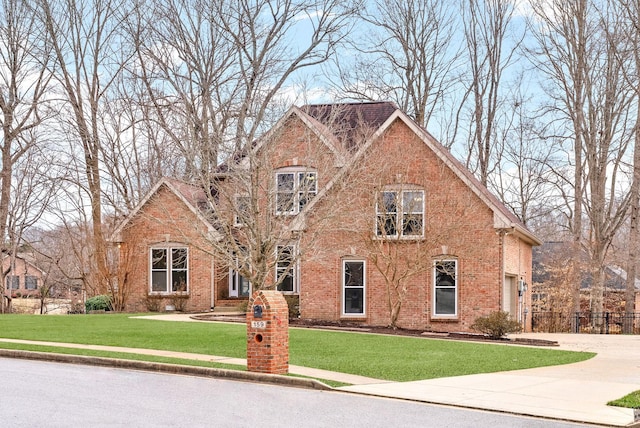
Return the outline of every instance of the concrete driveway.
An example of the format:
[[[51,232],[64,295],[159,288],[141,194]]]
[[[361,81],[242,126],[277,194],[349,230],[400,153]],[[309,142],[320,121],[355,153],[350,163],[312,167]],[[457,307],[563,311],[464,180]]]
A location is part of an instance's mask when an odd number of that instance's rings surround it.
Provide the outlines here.
[[[518,337],[527,337],[557,341],[560,345],[559,349],[594,352],[599,355],[587,361],[566,365],[505,372],[454,377],[412,382],[349,386],[341,389],[362,393],[497,411],[613,426],[629,426],[635,424],[637,417],[635,410],[608,406],[606,402],[619,398],[640,388],[640,336],[569,334],[536,334],[519,334]]]

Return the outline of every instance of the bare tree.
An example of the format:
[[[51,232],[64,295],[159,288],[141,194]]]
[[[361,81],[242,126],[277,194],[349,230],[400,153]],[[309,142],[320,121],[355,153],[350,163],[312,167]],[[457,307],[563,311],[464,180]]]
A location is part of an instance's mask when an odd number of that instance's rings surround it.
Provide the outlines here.
[[[353,213],[353,226],[357,231],[357,239],[366,250],[367,257],[382,278],[386,295],[386,303],[389,313],[389,326],[396,328],[403,308],[407,300],[416,297],[412,290],[416,283],[430,283],[432,272],[452,278],[457,275],[447,244],[454,243],[461,224],[468,223],[478,212],[478,199],[461,192],[452,197],[447,191],[437,195],[428,191],[429,183],[450,179],[448,167],[441,165],[428,173],[429,178],[422,177],[405,162],[401,152],[405,147],[399,146],[396,153],[387,150],[382,157],[377,153],[367,159],[356,175],[357,179],[350,182],[350,187],[359,187],[369,194],[372,186],[377,192],[373,195],[360,195],[369,202],[367,208]],[[447,221],[439,213],[455,213],[456,222]],[[372,219],[378,223],[372,226]]]
[[[103,127],[102,117],[114,83],[131,57],[126,50],[120,33],[120,29],[127,15],[130,3],[122,0],[62,1],[39,0],[38,7],[40,21],[45,29],[56,59],[55,65],[52,69],[64,104],[60,116],[60,126],[68,139],[76,144],[71,147],[71,156],[75,156],[79,147],[79,171],[83,172],[76,184],[82,193],[81,199],[88,199],[91,214],[89,218],[91,233],[86,236],[91,242],[91,253],[87,256],[92,265],[93,279],[91,289],[104,294],[112,287],[108,262],[106,235],[103,229],[103,192],[101,147],[106,136],[112,129]]]
[[[279,286],[288,277],[281,275],[274,284],[270,274],[278,262],[284,273],[299,257],[297,241],[283,222],[289,215],[276,215],[272,209],[278,198],[272,173],[285,154],[273,153],[268,144],[256,151],[257,137],[269,128],[284,111],[279,100],[285,86],[306,69],[325,62],[333,55],[347,33],[358,1],[319,0],[313,1],[282,0],[274,1],[150,1],[139,4],[127,21],[126,29],[136,48],[136,60],[127,68],[144,90],[137,93],[138,110],[144,119],[137,126],[149,136],[155,151],[167,145],[181,154],[173,163],[183,169],[179,175],[204,191],[208,199],[209,215],[213,218],[218,232],[212,244],[220,260],[237,270],[255,288]],[[298,174],[294,174],[297,199],[307,186],[314,186],[311,173],[300,182]],[[219,162],[225,162],[220,171]],[[236,227],[239,220],[243,227]]]
[[[640,121],[640,85],[637,79],[638,72],[640,68],[640,1],[633,0],[620,1],[621,14],[628,17],[628,24],[623,33],[629,43],[628,47],[630,52],[623,51],[618,54],[620,66],[627,80],[632,87],[635,94],[635,110],[636,114],[634,130],[633,169],[629,194],[629,228],[628,239],[626,243],[627,251],[626,258],[627,274],[625,292],[625,313],[634,313],[635,307],[636,282],[638,258],[638,251],[640,240]],[[628,322],[623,325],[623,333],[633,333],[633,325]],[[630,62],[625,61],[627,54],[631,56]]]
[[[584,247],[589,253],[591,274],[593,279],[591,302],[593,311],[602,311],[603,305],[604,265],[608,249],[615,234],[624,220],[629,199],[620,187],[619,176],[630,140],[629,125],[629,108],[633,95],[628,84],[624,79],[614,45],[626,43],[621,33],[621,17],[607,8],[607,1],[580,0],[574,2],[552,1],[531,2],[535,17],[530,26],[537,43],[535,64],[542,75],[549,77],[545,88],[551,100],[548,112],[551,120],[562,120],[566,125],[573,150],[574,177],[571,207],[573,216],[570,227],[574,237],[574,261]],[[581,282],[578,266],[574,270],[574,310],[579,311],[579,289]],[[587,227],[582,223],[586,217]]]
[[[469,73],[469,81],[463,103],[468,103],[469,115],[467,122],[469,133],[469,146],[466,164],[472,169],[477,169],[477,176],[486,187],[489,175],[493,172],[494,155],[497,151],[497,129],[503,101],[503,77],[505,70],[515,62],[515,54],[525,34],[514,35],[510,40],[510,33],[513,29],[514,3],[508,0],[472,0],[463,2],[464,35],[470,68]],[[473,168],[476,161],[478,168]]]
[[[558,187],[556,171],[565,160],[560,158],[560,148],[556,138],[545,138],[546,130],[544,124],[540,124],[531,111],[532,100],[516,94],[512,102],[512,109],[509,115],[504,115],[507,123],[501,124],[501,131],[496,133],[495,174],[488,177],[488,183],[502,202],[528,227],[536,226],[542,218],[548,222],[548,214],[559,209],[563,199],[557,196]]]
[[[376,0],[368,4],[361,16],[369,28],[364,34],[364,39],[356,47],[361,54],[354,64],[344,64],[344,58],[337,58],[332,68],[338,68],[341,81],[339,90],[345,97],[361,100],[392,100],[419,124],[426,127],[434,113],[442,110],[444,101],[456,81],[456,61],[458,53],[454,44],[456,7],[455,3],[432,0]]]
[[[28,1],[16,0],[4,0],[0,6],[0,87],[0,122],[2,126],[0,185],[0,249],[4,252],[14,249],[19,243],[6,240],[11,227],[8,223],[12,203],[15,203],[14,185],[16,164],[36,145],[35,130],[47,116],[45,102],[50,76],[47,67],[50,55],[47,44],[41,38],[42,33]],[[4,296],[4,275],[0,275],[0,290]],[[0,299],[0,308],[4,311],[4,299]]]
[[[144,102],[147,119],[161,127],[167,139],[180,149],[185,163],[184,179],[201,180],[208,187],[209,175],[217,166],[220,160],[240,151],[273,123],[284,112],[277,102],[280,92],[291,78],[306,68],[323,63],[333,55],[346,33],[357,2],[332,0],[224,1],[205,0],[201,1],[172,0],[168,1],[149,1],[146,8],[140,7],[130,21],[129,30],[137,47],[138,60],[134,69],[146,89]]]

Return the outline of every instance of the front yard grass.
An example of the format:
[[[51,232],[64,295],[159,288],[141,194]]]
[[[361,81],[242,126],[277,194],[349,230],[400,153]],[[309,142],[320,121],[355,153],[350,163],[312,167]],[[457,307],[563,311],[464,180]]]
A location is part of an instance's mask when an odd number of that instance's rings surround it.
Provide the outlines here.
[[[623,407],[627,408],[640,409],[640,390],[631,393],[619,399],[608,402],[607,404],[611,406]]]
[[[553,349],[429,339],[423,338],[292,328],[290,332],[290,364],[311,367],[393,381],[408,381],[471,374],[503,371],[572,363],[592,358],[595,353],[562,351]],[[166,350],[240,358],[246,358],[246,328],[245,324],[175,322],[132,318],[132,314],[106,314],[102,315],[71,315],[49,316],[27,315],[0,315],[0,337],[30,340]],[[11,348],[28,349],[12,343]],[[81,354],[76,349],[66,351]],[[141,359],[153,359],[142,355]]]

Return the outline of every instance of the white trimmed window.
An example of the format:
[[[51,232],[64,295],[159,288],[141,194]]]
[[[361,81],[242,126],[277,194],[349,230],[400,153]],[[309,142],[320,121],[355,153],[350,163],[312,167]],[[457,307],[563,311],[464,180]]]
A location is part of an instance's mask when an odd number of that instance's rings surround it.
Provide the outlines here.
[[[276,289],[284,293],[296,293],[298,290],[298,281],[295,246],[291,245],[277,246],[276,263]]]
[[[7,275],[6,278],[6,288],[9,289],[19,289],[20,287],[20,277],[16,275]]]
[[[151,293],[166,293],[187,292],[189,288],[188,285],[188,249],[185,247],[165,247],[161,248],[150,248],[151,283]]]
[[[417,189],[386,189],[378,193],[376,208],[376,236],[384,238],[416,238],[424,236],[424,191]]]
[[[317,193],[317,173],[313,171],[288,170],[276,173],[276,214],[287,214],[291,215],[299,213],[304,207]]]
[[[25,288],[28,290],[36,290],[38,286],[38,279],[36,276],[28,275],[25,278]]]
[[[436,317],[453,317],[457,316],[458,298],[457,300],[458,293],[457,272],[458,268],[457,264],[457,260],[439,260],[434,262],[433,277],[434,284],[433,297],[433,315]]]
[[[365,316],[365,260],[343,260],[343,270],[342,316]]]

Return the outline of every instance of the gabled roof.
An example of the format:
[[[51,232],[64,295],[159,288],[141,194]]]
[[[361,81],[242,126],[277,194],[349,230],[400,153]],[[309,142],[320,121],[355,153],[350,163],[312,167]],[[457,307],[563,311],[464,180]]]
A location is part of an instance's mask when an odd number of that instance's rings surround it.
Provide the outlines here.
[[[346,103],[307,105],[300,107],[292,106],[276,123],[273,127],[252,144],[251,151],[258,151],[266,144],[294,117],[302,121],[336,157],[336,167],[343,167],[356,147],[383,124],[397,108],[395,104],[390,102],[361,102],[359,103]],[[245,161],[247,153],[243,152],[230,157],[230,161],[242,166]],[[217,168],[217,174],[223,176],[229,169],[229,164],[225,162]]]
[[[264,145],[269,143],[279,131],[285,127],[288,121],[295,117],[301,120],[319,139],[336,156],[336,167],[344,166],[346,153],[342,150],[340,141],[337,137],[325,124],[306,114],[298,107],[292,106],[282,118],[278,120],[274,126],[257,140],[252,144],[251,151],[255,152],[260,150]],[[246,152],[232,157],[232,162],[237,162],[237,164],[246,166]],[[225,162],[218,169],[222,175],[228,171],[229,167]]]
[[[43,275],[47,273],[36,265],[37,261],[35,257],[31,254],[22,252],[20,252],[15,255],[15,260],[22,260],[25,264],[30,266],[38,271]],[[2,263],[3,265],[5,260],[11,257],[11,255],[7,253],[2,253]]]
[[[358,104],[350,104],[343,111],[348,113],[353,117],[369,117],[372,125],[387,117],[366,140],[358,146],[355,154],[349,159],[348,163],[304,209],[308,212],[349,169],[349,165],[354,164],[366,153],[376,140],[384,134],[396,120],[402,121],[430,148],[432,152],[456,174],[494,213],[494,228],[509,230],[534,245],[540,245],[542,241],[529,231],[523,223],[494,196],[490,191],[441,144],[427,131],[394,105],[390,103],[375,103],[381,105],[372,105],[368,103]],[[327,106],[321,106],[316,109],[306,106],[307,110],[321,116],[330,110]],[[305,216],[299,216],[293,225],[294,230],[304,228]],[[387,115],[391,105],[394,109],[392,113]],[[357,113],[361,107],[362,113]]]
[[[113,242],[121,242],[121,236],[122,232],[126,226],[149,201],[153,195],[155,195],[162,186],[165,186],[182,201],[189,210],[194,213],[199,220],[208,228],[209,233],[217,233],[206,213],[206,207],[208,207],[209,201],[205,192],[201,187],[193,185],[177,179],[164,177],[154,185],[133,210],[126,217],[115,230],[109,240]]]
[[[618,291],[622,291],[626,289],[627,271],[618,266],[612,265],[605,266],[606,282],[605,284],[608,289],[613,289]],[[637,277],[634,281],[634,286],[637,291],[640,291],[640,281]]]

